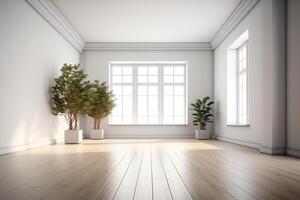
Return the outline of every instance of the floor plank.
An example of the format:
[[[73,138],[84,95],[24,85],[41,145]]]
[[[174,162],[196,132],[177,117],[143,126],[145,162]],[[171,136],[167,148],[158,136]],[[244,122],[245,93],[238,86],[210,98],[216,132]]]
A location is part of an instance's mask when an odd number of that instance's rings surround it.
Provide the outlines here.
[[[153,179],[152,177],[153,183],[153,199],[156,200],[163,200],[172,199],[172,195],[168,181],[166,177],[165,171],[162,165],[162,161],[161,163],[159,152],[157,150],[153,150],[152,153],[152,173]]]
[[[134,197],[135,200],[152,200],[153,196],[152,191],[152,180],[151,155],[151,151],[149,150],[145,150],[144,153],[140,171],[137,183],[135,192]]]
[[[143,140],[111,140],[95,141],[87,140],[79,145],[53,145],[0,156],[0,200],[37,199],[57,200],[64,199],[80,200],[113,199],[135,200],[170,199],[236,199],[240,200],[269,199],[300,199],[300,159],[287,156],[272,156],[259,153],[257,150],[214,140],[207,141],[187,140],[170,140],[147,139]]]

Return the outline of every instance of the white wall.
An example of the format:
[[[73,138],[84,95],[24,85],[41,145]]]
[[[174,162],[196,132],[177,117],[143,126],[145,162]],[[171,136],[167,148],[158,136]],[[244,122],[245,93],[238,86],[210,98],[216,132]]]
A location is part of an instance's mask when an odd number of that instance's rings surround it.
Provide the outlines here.
[[[287,142],[288,154],[300,156],[300,88],[299,90],[300,82],[300,55],[299,57],[300,47],[300,0],[288,0],[287,11]]]
[[[216,134],[222,139],[258,148],[267,153],[284,153],[285,149],[285,52],[285,1],[277,0],[262,0],[254,8],[215,50],[214,57],[214,96],[216,103],[215,109],[216,111],[216,119],[214,129]],[[250,127],[230,127],[226,125],[227,107],[226,81],[227,66],[226,68],[227,58],[227,49],[247,28],[249,31],[249,42],[248,40],[249,61],[248,65],[249,69],[249,91]]]
[[[198,98],[206,96],[213,96],[213,51],[84,51],[83,57],[85,70],[89,74],[89,78],[92,80],[98,79],[99,80],[108,82],[108,73],[109,61],[188,61],[188,97],[189,103]],[[189,126],[109,126],[107,117],[102,123],[102,126],[105,130],[106,137],[113,138],[188,138],[192,137],[193,131],[196,128],[191,125],[191,115],[189,115]],[[88,134],[92,127],[92,120],[89,118],[82,123],[86,134]]]
[[[40,145],[52,143],[57,139],[62,139],[65,126],[64,118],[59,120],[55,117],[51,115],[49,107],[49,97],[48,93],[50,85],[53,83],[53,79],[58,73],[59,68],[64,62],[75,63],[79,63],[79,53],[40,16],[31,6],[24,1],[16,0],[2,0],[0,3],[0,53],[1,57],[0,62],[0,89],[1,93],[0,104],[0,153],[4,153]]]

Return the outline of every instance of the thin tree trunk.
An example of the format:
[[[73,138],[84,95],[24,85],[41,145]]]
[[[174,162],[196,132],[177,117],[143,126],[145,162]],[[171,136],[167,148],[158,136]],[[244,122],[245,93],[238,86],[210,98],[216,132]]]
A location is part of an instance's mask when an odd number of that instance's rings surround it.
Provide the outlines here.
[[[78,128],[78,114],[75,114],[74,117],[75,124],[74,125],[74,129],[77,130]]]
[[[98,121],[97,128],[100,129],[101,119],[99,117]]]
[[[73,121],[71,117],[69,120],[69,130],[73,130]]]
[[[94,118],[94,129],[97,129],[97,118]]]

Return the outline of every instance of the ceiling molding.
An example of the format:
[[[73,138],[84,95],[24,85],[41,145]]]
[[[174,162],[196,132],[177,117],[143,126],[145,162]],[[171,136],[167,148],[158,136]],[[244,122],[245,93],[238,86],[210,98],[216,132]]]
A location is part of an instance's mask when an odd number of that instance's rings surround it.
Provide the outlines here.
[[[52,0],[26,0],[26,2],[30,4],[49,24],[67,40],[74,48],[80,52],[82,51],[85,44],[85,42],[81,37],[71,25],[59,10],[51,1]]]
[[[255,6],[260,0],[242,0],[240,4],[239,4],[231,15],[225,22],[217,32],[214,36],[211,42],[212,49],[215,49],[229,34],[243,19]]]
[[[212,50],[210,43],[206,42],[205,43],[199,42],[187,42],[189,43],[181,42],[87,42],[82,50],[87,51],[208,51]]]

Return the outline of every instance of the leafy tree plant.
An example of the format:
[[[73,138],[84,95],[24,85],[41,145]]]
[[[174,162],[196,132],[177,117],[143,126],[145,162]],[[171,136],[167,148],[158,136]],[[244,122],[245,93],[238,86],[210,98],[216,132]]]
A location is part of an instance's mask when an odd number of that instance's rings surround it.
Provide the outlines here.
[[[102,119],[110,114],[115,105],[113,96],[112,91],[111,92],[105,82],[100,83],[99,81],[94,81],[96,82],[92,83],[90,88],[89,95],[89,100],[90,108],[88,112],[88,115],[93,118],[94,118],[94,129],[100,129],[100,124]]]
[[[89,81],[85,81],[88,75],[81,70],[79,65],[73,65],[65,63],[61,69],[61,75],[53,80],[55,81],[53,88],[51,88],[52,112],[55,116],[59,115],[63,115],[66,119],[69,126],[69,130],[74,130],[78,129],[78,120],[82,114],[86,114],[89,108],[88,99],[88,93],[90,85]]]
[[[192,108],[190,109],[194,111],[193,115],[194,119],[192,124],[200,127],[200,130],[206,130],[206,127],[207,123],[212,123],[213,121],[211,118],[215,116],[211,113],[212,109],[213,108],[211,108],[214,103],[213,101],[210,101],[210,97],[206,96],[208,97],[204,97],[201,101],[201,99],[197,99],[196,102],[191,104]]]

